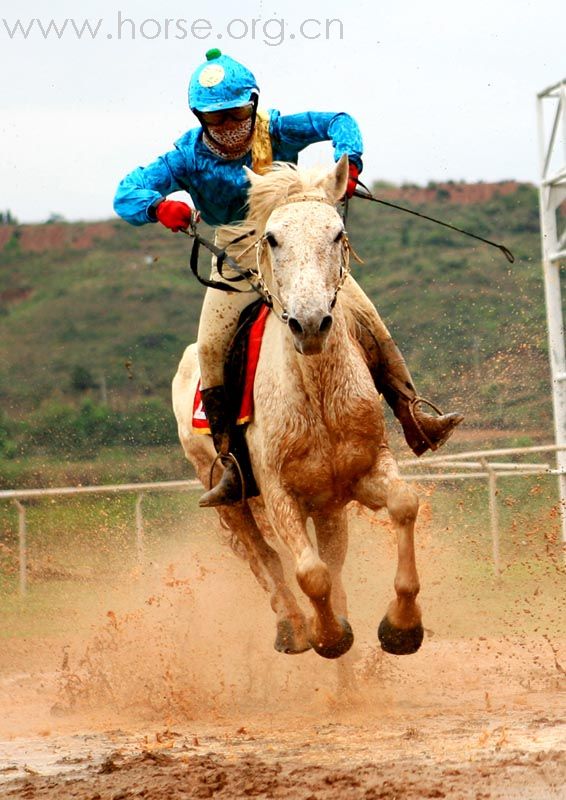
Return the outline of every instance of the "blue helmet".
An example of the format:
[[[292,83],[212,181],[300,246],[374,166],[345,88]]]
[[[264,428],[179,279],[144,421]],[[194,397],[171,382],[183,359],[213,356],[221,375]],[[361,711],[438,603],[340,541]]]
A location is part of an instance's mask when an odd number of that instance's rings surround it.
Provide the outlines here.
[[[222,54],[219,49],[213,48],[206,53],[206,61],[197,68],[190,79],[188,95],[190,109],[195,112],[204,112],[221,110],[245,105],[253,100],[252,94],[260,94],[254,75],[244,66],[230,57]]]

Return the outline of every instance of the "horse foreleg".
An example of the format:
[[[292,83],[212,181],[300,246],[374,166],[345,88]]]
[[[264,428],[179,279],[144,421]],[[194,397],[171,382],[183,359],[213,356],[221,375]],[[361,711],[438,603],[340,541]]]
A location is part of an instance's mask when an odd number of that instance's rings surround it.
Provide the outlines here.
[[[394,584],[396,597],[390,604],[378,630],[378,635],[383,649],[387,652],[398,655],[415,653],[420,647],[423,639],[423,630],[421,618],[421,610],[416,600],[420,587],[416,564],[414,544],[414,530],[418,507],[418,495],[405,481],[398,479],[391,482],[388,487],[386,504],[397,535],[398,563]]]
[[[378,635],[382,648],[387,652],[398,655],[415,653],[420,647],[423,639],[423,631],[420,608],[416,601],[420,587],[416,564],[414,544],[414,529],[419,504],[417,492],[400,478],[395,461],[388,452],[384,452],[375,473],[362,481],[356,494],[356,499],[376,511],[386,505],[396,534],[398,551],[398,562],[394,585],[396,597],[390,604],[378,630]]]
[[[308,597],[315,611],[315,616],[311,627],[310,640],[312,646],[319,655],[328,658],[338,658],[352,646],[353,634],[347,620],[335,614],[332,601],[332,580],[329,568],[314,550],[306,531],[306,516],[296,501],[282,490],[266,490],[263,486],[266,508],[271,523],[294,557],[296,568],[296,578],[301,589]]]
[[[310,648],[306,619],[293,594],[286,583],[283,567],[279,554],[267,543],[254,518],[248,504],[236,506],[224,506],[217,509],[221,519],[235,535],[244,548],[250,567],[258,582],[270,597],[270,603],[277,619],[277,633],[274,646],[277,651],[288,654],[295,654],[304,652]]]

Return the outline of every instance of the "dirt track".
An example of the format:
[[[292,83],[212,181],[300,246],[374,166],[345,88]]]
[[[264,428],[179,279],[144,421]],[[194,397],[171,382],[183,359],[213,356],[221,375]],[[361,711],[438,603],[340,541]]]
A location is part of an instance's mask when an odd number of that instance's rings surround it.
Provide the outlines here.
[[[361,538],[353,546],[348,575],[358,688],[344,696],[336,692],[336,664],[324,661],[311,652],[292,658],[272,651],[273,620],[266,601],[246,570],[231,553],[213,549],[213,554],[175,553],[175,565],[132,590],[128,612],[109,610],[109,597],[101,598],[99,621],[86,637],[6,640],[0,659],[0,797],[111,800],[131,798],[250,797],[319,800],[326,798],[447,798],[553,800],[566,797],[566,639],[561,632],[564,599],[562,574],[544,607],[532,608],[545,593],[498,611],[510,634],[482,635],[482,612],[471,588],[438,572],[438,553],[422,568],[426,639],[418,655],[399,658],[385,655],[376,647],[375,628],[391,591],[392,564],[382,568],[390,545],[370,546]],[[534,611],[542,618],[539,633],[521,633],[525,617]],[[477,634],[450,633],[464,616]],[[447,569],[453,572],[458,561],[449,556]]]
[[[214,722],[199,719],[156,729],[155,722],[131,721],[129,727],[101,734],[91,719],[89,733],[84,733],[84,721],[66,715],[62,728],[77,728],[74,734],[53,735],[46,729],[40,738],[16,738],[2,746],[2,780],[22,776],[0,786],[0,797],[120,800],[124,798],[240,797],[347,798],[523,798],[531,800],[566,797],[566,712],[563,687],[550,649],[541,641],[428,642],[424,651],[411,659],[410,666],[386,656],[367,661],[358,694],[341,700],[324,687],[314,686],[314,696],[301,707],[287,708],[284,695],[266,704],[272,711],[210,709]],[[29,678],[22,677],[11,686],[23,697],[31,688]],[[514,670],[522,663],[523,676]]]

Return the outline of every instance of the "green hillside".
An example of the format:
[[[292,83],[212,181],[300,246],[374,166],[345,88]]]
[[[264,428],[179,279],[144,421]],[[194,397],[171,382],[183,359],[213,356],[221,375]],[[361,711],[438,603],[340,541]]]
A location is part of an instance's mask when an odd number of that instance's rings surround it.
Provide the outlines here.
[[[451,408],[466,411],[468,430],[499,428],[544,438],[551,436],[551,409],[536,190],[530,185],[508,184],[446,184],[423,188],[375,185],[376,193],[501,242],[513,251],[517,260],[511,266],[498,250],[394,210],[356,199],[351,202],[348,227],[352,243],[366,264],[354,267],[354,273],[385,318],[406,357],[421,393]],[[124,414],[148,400],[168,418],[170,382],[185,345],[195,338],[203,290],[187,271],[189,241],[156,225],[133,228],[120,220],[92,224],[59,223],[31,226],[0,225],[0,400],[5,429],[20,423],[39,426],[52,407],[82,407],[88,398],[90,406]]]

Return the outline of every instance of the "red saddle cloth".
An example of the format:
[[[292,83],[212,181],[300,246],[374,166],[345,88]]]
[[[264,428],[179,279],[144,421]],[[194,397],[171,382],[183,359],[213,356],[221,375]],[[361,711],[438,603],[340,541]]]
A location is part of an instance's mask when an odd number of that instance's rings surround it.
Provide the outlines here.
[[[253,388],[266,321],[271,310],[266,306],[262,305],[258,315],[249,330],[246,362],[245,367],[245,376],[240,407],[236,422],[239,426],[249,422],[253,417]],[[193,405],[192,428],[194,433],[211,434],[210,428],[203,406],[200,388],[201,388],[200,378],[195,393]]]

